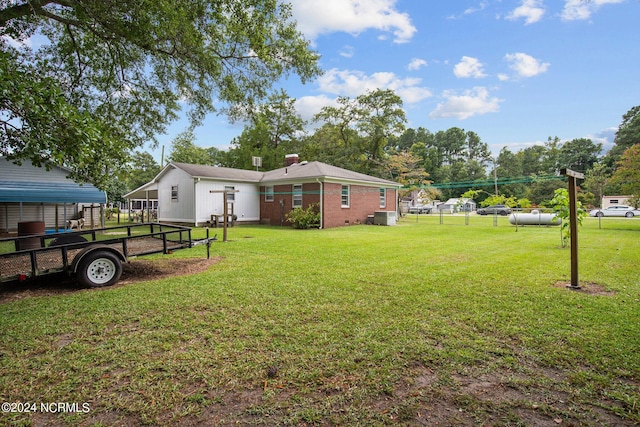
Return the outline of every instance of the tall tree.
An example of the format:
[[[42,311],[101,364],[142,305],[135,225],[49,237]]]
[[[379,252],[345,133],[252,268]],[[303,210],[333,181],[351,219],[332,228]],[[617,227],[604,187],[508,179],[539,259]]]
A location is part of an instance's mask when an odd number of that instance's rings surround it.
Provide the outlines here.
[[[359,96],[355,99],[344,97],[339,97],[336,106],[326,106],[315,116],[315,120],[334,126],[340,136],[345,150],[351,152],[355,151],[361,153],[360,164],[353,167],[355,171],[382,176],[386,174],[384,165],[385,157],[384,150],[390,138],[399,135],[404,131],[406,119],[402,106],[402,99],[390,90],[377,89]]]
[[[289,98],[285,91],[281,91],[268,97],[267,102],[259,106],[244,116],[249,122],[240,136],[232,141],[233,147],[230,151],[230,159],[233,159],[231,166],[243,169],[252,169],[252,156],[262,157],[262,167],[268,171],[282,166],[285,154],[290,154],[298,151],[300,139],[303,135],[306,123],[296,111],[293,99]]]
[[[584,172],[591,168],[599,159],[602,148],[602,143],[595,144],[592,140],[585,138],[578,138],[564,143],[560,149],[559,160],[560,164],[564,167],[572,169],[577,171]]]
[[[357,97],[359,120],[357,128],[366,139],[365,152],[366,156],[374,162],[383,160],[384,150],[391,136],[400,134],[405,130],[406,117],[402,105],[402,99],[391,90],[386,90],[378,89],[366,93]]]
[[[187,112],[193,124],[198,124],[208,111],[225,111],[224,106],[244,105],[247,110],[265,97],[275,82],[291,73],[297,73],[304,82],[318,75],[318,54],[312,51],[292,20],[289,4],[275,0],[198,0],[141,2],[133,0],[109,1],[11,0],[0,2],[0,74],[3,80],[0,92],[0,153],[14,160],[27,159],[40,166],[50,160],[70,168],[76,178],[88,179],[100,187],[113,163],[123,163],[127,152],[155,139],[177,115],[183,103],[189,106]],[[32,50],[25,41],[35,35],[47,38],[49,42]],[[8,38],[23,44],[18,49]]]
[[[536,175],[541,173],[545,174],[550,172],[545,170],[544,162],[547,151],[546,147],[539,145],[534,145],[517,152],[516,154],[522,166],[522,174],[526,176],[532,175]]]
[[[491,158],[491,154],[488,145],[482,141],[479,135],[472,131],[468,131],[466,134],[466,153],[467,161],[474,161],[478,162],[482,164],[486,162]]]
[[[335,166],[356,171],[359,171],[364,160],[358,141],[359,137],[354,129],[346,129],[340,126],[326,122],[322,127],[318,128],[313,134],[302,141],[301,146],[300,155],[304,159],[321,161]]]
[[[640,144],[640,105],[633,107],[623,115],[623,119],[617,130],[614,141],[614,146],[608,154],[612,161],[617,161],[625,150],[636,144]]]

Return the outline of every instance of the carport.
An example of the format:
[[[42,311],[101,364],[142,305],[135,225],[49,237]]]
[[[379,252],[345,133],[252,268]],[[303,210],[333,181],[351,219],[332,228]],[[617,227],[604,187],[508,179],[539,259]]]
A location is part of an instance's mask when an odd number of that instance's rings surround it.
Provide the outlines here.
[[[28,162],[18,165],[0,156],[0,232],[7,233],[18,231],[18,223],[33,221],[39,221],[44,222],[46,228],[58,230],[64,228],[68,220],[78,216],[82,211],[90,213],[85,219],[87,226],[102,226],[104,222],[104,206],[106,202],[106,193],[87,183],[77,183],[67,178],[69,171],[57,166],[53,166],[48,170],[43,167],[37,167]]]

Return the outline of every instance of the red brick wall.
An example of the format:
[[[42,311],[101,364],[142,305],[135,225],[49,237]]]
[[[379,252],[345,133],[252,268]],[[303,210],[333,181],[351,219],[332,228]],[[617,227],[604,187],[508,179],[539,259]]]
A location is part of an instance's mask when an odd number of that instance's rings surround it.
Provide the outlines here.
[[[260,186],[260,213],[261,223],[273,225],[279,225],[283,222],[287,226],[291,225],[286,220],[286,214],[293,209],[293,197],[292,190],[293,186],[291,184],[287,185],[278,185],[274,186],[274,200],[271,202],[265,202],[265,196],[266,186]],[[303,194],[302,197],[303,207],[306,208],[313,203],[319,203],[320,199],[319,188],[319,183],[304,183],[302,189]],[[280,200],[283,200],[283,210],[281,207]]]
[[[342,208],[341,189],[342,184],[330,183],[325,183],[323,191],[324,195],[323,211],[323,227],[328,228],[360,223],[365,223],[368,215],[373,215],[375,211],[396,211],[396,189],[387,189],[386,196],[386,208],[380,208],[379,187],[372,187],[356,185],[350,185],[350,202],[348,208]]]
[[[373,215],[375,211],[396,211],[397,193],[395,189],[387,189],[385,208],[380,208],[379,187],[372,187],[357,185],[350,185],[350,205],[347,209],[342,207],[341,190],[341,184],[331,183],[323,183],[322,190],[324,196],[322,206],[323,227],[328,228],[361,223],[365,223],[368,215]],[[262,224],[279,225],[283,222],[287,226],[291,225],[284,219],[286,215],[292,208],[292,185],[279,185],[274,187],[274,202],[265,202],[265,186],[260,187],[260,215]],[[311,203],[320,203],[320,183],[305,183],[303,187],[303,207],[308,207]],[[280,200],[284,202],[284,209],[281,211]]]

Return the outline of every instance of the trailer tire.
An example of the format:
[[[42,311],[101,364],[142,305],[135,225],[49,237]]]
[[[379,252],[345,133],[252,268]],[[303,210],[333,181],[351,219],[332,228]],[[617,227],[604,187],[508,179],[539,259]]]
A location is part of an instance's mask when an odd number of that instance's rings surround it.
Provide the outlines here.
[[[101,287],[110,286],[116,283],[119,279],[122,273],[122,265],[119,258],[111,252],[102,250],[96,250],[84,256],[79,264],[76,275],[78,282],[87,287]]]

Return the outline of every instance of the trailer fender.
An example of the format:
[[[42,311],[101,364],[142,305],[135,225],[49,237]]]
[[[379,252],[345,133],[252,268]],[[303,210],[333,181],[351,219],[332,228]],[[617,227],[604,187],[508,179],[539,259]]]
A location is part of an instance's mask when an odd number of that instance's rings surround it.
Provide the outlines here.
[[[70,271],[75,275],[77,280],[83,285],[90,287],[95,287],[110,286],[118,281],[122,272],[122,263],[127,261],[124,255],[111,247],[103,245],[93,245],[84,249],[75,256],[72,262]]]

